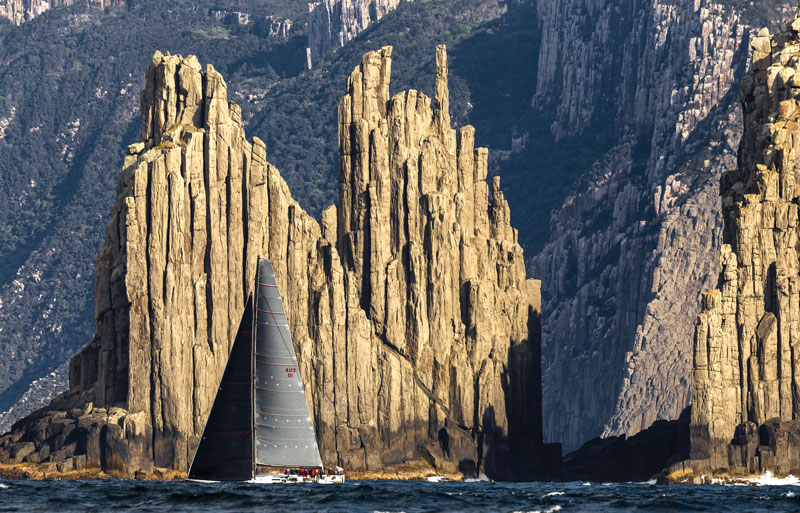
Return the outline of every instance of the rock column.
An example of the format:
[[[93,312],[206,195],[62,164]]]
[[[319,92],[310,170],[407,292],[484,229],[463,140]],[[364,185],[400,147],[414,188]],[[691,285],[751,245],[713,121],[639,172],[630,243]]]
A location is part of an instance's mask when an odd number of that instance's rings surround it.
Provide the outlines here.
[[[752,72],[742,80],[741,91],[745,128],[740,148],[738,168],[723,177],[721,188],[725,224],[720,286],[704,295],[704,308],[697,323],[695,339],[691,430],[692,458],[699,468],[737,468],[752,472],[767,470],[787,471],[798,463],[799,442],[784,447],[767,441],[793,432],[795,440],[800,432],[796,421],[800,415],[800,358],[797,354],[800,332],[800,276],[798,269],[798,213],[797,160],[800,147],[800,65],[799,52],[800,18],[795,17],[782,32],[771,37],[765,28],[752,41]]]
[[[118,412],[117,428],[100,444],[101,464],[129,473],[145,459],[157,467],[186,470],[213,401],[248,294],[252,291],[257,258],[271,258],[283,297],[324,462],[355,470],[381,470],[396,464],[425,460],[441,472],[488,473],[497,477],[523,477],[541,469],[540,310],[540,282],[526,279],[523,255],[497,178],[487,185],[487,150],[474,147],[474,128],[450,128],[446,52],[442,45],[437,52],[435,99],[415,90],[390,95],[391,47],[366,54],[347,81],[347,93],[339,103],[339,204],[326,209],[318,222],[297,204],[277,170],[267,160],[263,142],[244,138],[239,107],[227,100],[225,81],[210,65],[202,68],[196,58],[155,54],[142,95],[142,142],[129,147],[96,273],[96,336],[71,362],[71,389],[52,408],[92,403]],[[102,417],[86,433],[106,429]]]

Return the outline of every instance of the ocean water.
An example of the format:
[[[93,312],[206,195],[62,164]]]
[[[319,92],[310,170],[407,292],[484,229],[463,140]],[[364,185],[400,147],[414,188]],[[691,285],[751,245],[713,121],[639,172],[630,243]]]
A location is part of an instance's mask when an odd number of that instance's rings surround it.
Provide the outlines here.
[[[74,511],[83,513],[99,511],[206,512],[228,511],[243,512],[394,512],[538,512],[542,513],[603,512],[796,512],[800,511],[800,485],[741,486],[707,485],[596,484],[584,483],[491,483],[354,481],[341,485],[315,485],[311,484],[271,485],[239,483],[208,484],[181,482],[145,482],[124,480],[56,481],[18,481],[0,480],[0,512]]]

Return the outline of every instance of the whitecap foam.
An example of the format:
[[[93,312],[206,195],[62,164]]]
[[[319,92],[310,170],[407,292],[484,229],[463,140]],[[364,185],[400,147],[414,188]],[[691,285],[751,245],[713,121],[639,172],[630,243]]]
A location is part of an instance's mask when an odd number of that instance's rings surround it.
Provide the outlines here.
[[[1,483],[0,484],[0,489],[5,489],[9,488],[9,486],[5,484]]]
[[[562,510],[562,506],[558,505],[556,505],[544,510],[534,510],[526,512],[518,511],[513,512],[515,513],[554,513]]]
[[[800,486],[800,479],[791,474],[783,478],[777,478],[769,471],[767,471],[759,477],[749,479],[748,481],[761,486],[787,485]]]
[[[589,482],[585,482],[581,485],[586,486],[591,486],[591,483]]]
[[[561,491],[553,491],[555,492],[550,492],[544,495],[543,498],[546,497],[557,496],[561,495],[565,495],[565,492]]]
[[[428,482],[436,483],[449,481],[448,477],[442,476],[430,476],[426,478]]]
[[[800,478],[791,475],[781,478],[776,477],[771,471],[767,471],[759,477],[743,478],[712,478],[710,483],[715,484],[739,486],[747,485],[764,486],[800,486]]]
[[[789,498],[795,497],[795,493],[794,493],[790,491],[786,493],[785,496]]]

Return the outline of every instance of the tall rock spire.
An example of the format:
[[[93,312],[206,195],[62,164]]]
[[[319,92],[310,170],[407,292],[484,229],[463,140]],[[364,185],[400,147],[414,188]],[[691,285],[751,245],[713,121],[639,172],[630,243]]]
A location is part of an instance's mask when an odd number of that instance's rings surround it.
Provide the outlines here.
[[[391,46],[367,53],[347,81],[347,93],[339,103],[339,203],[325,210],[320,221],[311,218],[292,197],[278,171],[267,161],[263,142],[244,138],[239,107],[227,100],[225,80],[209,65],[202,69],[196,58],[155,54],[142,95],[142,142],[129,148],[96,274],[96,336],[71,362],[71,391],[54,402],[53,409],[92,403],[110,419],[108,408],[132,427],[115,431],[97,451],[123,456],[89,461],[128,473],[148,464],[184,471],[207,418],[260,256],[271,259],[282,291],[324,462],[356,470],[379,470],[409,461],[426,460],[440,471],[488,472],[498,477],[525,476],[536,470],[541,452],[540,313],[539,281],[526,279],[523,255],[496,177],[489,196],[486,149],[474,149],[474,128],[450,128],[445,48],[437,48],[436,102],[414,89],[390,96]]]
[[[691,457],[697,469],[728,468],[746,472],[787,471],[798,466],[797,422],[800,418],[800,357],[795,350],[800,342],[800,272],[798,268],[798,201],[797,160],[800,149],[800,63],[796,56],[800,48],[800,17],[793,18],[782,33],[771,36],[765,28],[752,40],[752,72],[742,80],[741,91],[745,128],[740,147],[738,168],[723,177],[721,187],[725,226],[719,287],[705,294],[695,334],[691,432]]]
[[[437,127],[443,132],[451,129],[449,109],[448,67],[446,49],[445,45],[438,45],[436,49],[436,69],[435,92],[435,112]]]

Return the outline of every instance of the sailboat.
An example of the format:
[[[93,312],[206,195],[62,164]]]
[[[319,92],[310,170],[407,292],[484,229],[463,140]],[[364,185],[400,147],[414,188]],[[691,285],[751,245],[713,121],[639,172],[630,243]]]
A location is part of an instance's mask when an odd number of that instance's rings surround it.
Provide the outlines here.
[[[329,473],[324,471],[314,428],[306,400],[302,379],[281,296],[271,261],[259,258],[254,291],[249,297],[208,419],[190,467],[189,479],[200,481],[247,481],[269,483],[316,482],[323,483],[344,483],[345,475],[341,467],[334,467]]]

